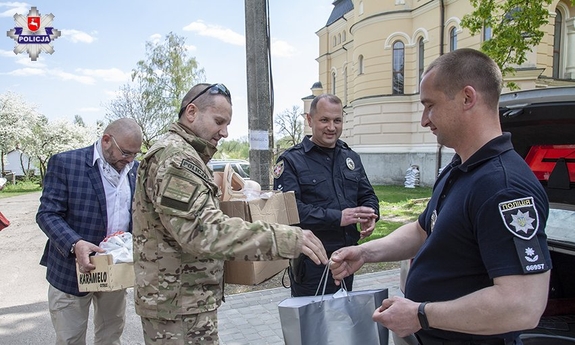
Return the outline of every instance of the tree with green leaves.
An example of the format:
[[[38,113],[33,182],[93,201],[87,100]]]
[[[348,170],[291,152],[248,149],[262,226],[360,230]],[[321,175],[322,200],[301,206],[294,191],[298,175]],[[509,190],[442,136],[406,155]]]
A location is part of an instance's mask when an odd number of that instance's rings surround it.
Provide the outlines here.
[[[147,148],[151,147],[156,138],[165,132],[170,124],[176,120],[182,99],[192,86],[205,80],[204,70],[199,68],[195,58],[188,56],[188,49],[185,43],[185,38],[170,32],[163,42],[146,42],[146,55],[145,59],[138,61],[136,67],[132,71],[132,84],[127,84],[121,87],[118,96],[110,102],[106,116],[107,120],[111,121],[121,118],[132,118],[141,126],[144,136],[143,145]]]
[[[499,66],[505,76],[513,75],[515,71],[515,66],[519,66],[527,60],[526,54],[541,42],[544,35],[542,27],[549,23],[549,6],[553,0],[469,0],[475,10],[464,16],[461,22],[461,26],[470,30],[471,35],[476,35],[486,29],[492,30],[492,37],[482,43],[481,50],[491,57]],[[518,88],[516,84],[511,82],[506,85],[512,89]],[[575,0],[570,1],[575,5]]]
[[[281,143],[281,147],[285,148],[290,147],[299,143],[302,141],[304,133],[303,123],[304,119],[302,110],[298,106],[294,105],[291,109],[286,109],[282,112],[276,115],[274,123],[277,127],[278,134],[282,136],[278,139],[278,143]]]
[[[249,143],[246,137],[238,139],[223,139],[219,142],[218,146],[218,150],[213,158],[218,159],[248,159],[249,155]]]

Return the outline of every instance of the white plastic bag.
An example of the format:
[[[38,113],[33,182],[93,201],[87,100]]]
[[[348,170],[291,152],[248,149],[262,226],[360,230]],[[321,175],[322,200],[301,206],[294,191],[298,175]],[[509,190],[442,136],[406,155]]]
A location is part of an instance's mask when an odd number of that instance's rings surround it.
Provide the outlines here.
[[[133,262],[133,249],[132,234],[127,232],[119,231],[115,233],[108,236],[101,242],[99,246],[107,252],[101,253],[97,253],[97,255],[104,255],[108,254],[112,255],[114,264],[119,263],[129,263]]]

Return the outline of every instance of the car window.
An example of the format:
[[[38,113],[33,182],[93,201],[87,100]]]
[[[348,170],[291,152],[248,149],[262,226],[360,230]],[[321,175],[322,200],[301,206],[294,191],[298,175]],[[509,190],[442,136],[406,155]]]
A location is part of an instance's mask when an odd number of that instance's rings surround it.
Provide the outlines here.
[[[550,206],[549,216],[545,231],[549,239],[564,242],[568,242],[575,245],[575,233],[573,230],[573,224],[575,224],[575,209],[574,205],[560,205],[551,203]]]
[[[214,172],[218,171],[219,172],[223,172],[225,168],[225,164],[210,164],[211,168]]]

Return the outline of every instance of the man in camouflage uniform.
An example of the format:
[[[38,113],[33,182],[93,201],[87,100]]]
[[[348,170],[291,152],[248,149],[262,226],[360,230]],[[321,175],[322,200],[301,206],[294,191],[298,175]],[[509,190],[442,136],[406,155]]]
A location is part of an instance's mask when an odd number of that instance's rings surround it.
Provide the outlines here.
[[[218,344],[217,323],[217,309],[221,303],[223,294],[223,272],[224,260],[265,260],[295,258],[301,253],[306,254],[318,264],[327,264],[327,257],[321,242],[310,231],[286,225],[257,222],[251,223],[224,215],[218,208],[218,187],[214,182],[211,170],[206,165],[216,151],[218,140],[226,136],[232,113],[230,93],[223,84],[198,84],[191,89],[183,99],[178,122],[171,125],[168,134],[156,142],[143,159],[138,170],[133,212],[134,264],[136,275],[135,298],[136,311],[141,317],[146,344]]]

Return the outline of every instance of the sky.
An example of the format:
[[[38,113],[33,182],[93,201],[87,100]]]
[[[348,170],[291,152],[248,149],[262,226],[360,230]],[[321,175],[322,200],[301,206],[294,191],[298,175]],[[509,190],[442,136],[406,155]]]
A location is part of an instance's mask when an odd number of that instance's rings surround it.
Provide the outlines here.
[[[230,139],[248,138],[244,0],[201,1],[197,0],[169,0],[155,1],[139,0],[62,1],[8,2],[0,0],[0,93],[11,91],[21,96],[25,101],[51,120],[64,119],[72,121],[77,114],[89,125],[105,119],[106,107],[117,94],[121,86],[130,83],[130,74],[139,60],[145,59],[145,42],[163,42],[168,33],[172,32],[185,38],[189,56],[196,58],[200,68],[204,69],[207,83],[223,83],[231,90],[233,105],[233,118],[228,130]],[[274,115],[296,106],[303,107],[302,98],[311,95],[311,87],[318,79],[319,40],[316,32],[324,27],[333,8],[333,0],[269,0],[269,6],[272,60],[271,64],[274,87]],[[8,36],[8,31],[15,28],[14,14],[26,16],[33,5],[43,15],[54,14],[52,26],[62,34],[52,42],[54,54],[40,53],[37,61],[32,61],[26,52],[17,55],[13,52],[17,42]]]

